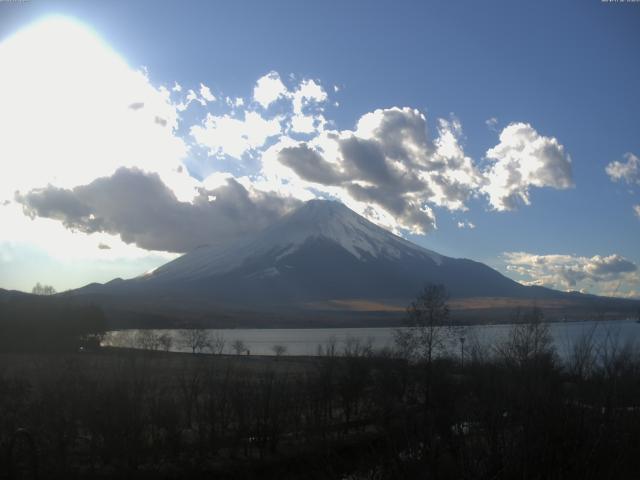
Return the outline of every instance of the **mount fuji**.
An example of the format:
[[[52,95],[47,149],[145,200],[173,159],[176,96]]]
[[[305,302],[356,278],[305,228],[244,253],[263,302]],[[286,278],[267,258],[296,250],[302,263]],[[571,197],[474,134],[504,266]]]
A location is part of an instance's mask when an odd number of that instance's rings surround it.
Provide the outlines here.
[[[274,305],[284,302],[363,298],[372,299],[410,298],[427,282],[443,283],[453,296],[525,296],[528,289],[480,263],[446,257],[418,246],[375,225],[337,201],[312,200],[257,235],[226,246],[208,246],[199,248],[157,269],[152,274],[137,280],[144,286],[162,289],[198,291],[222,300],[259,301]]]
[[[501,299],[502,304],[512,305],[516,302],[585,300],[594,297],[560,292],[540,287],[523,286],[480,262],[447,257],[416,245],[372,223],[336,201],[312,200],[257,234],[248,236],[232,244],[203,246],[160,267],[151,273],[128,280],[117,279],[105,284],[92,284],[66,294],[73,297],[89,298],[109,309],[184,318],[286,318],[343,318],[377,312],[378,316],[398,316],[426,283],[443,284],[455,302]]]

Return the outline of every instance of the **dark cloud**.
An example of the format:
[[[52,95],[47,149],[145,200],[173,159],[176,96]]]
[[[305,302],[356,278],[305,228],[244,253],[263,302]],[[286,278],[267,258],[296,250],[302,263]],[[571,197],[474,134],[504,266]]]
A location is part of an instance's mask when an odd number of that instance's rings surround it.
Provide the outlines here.
[[[432,211],[426,208],[417,201],[406,196],[400,195],[397,192],[374,186],[362,186],[358,184],[350,184],[346,189],[352,197],[358,201],[382,206],[387,212],[391,213],[399,224],[404,225],[411,225],[414,229],[416,227],[425,232],[430,231],[435,227],[436,221]]]
[[[279,153],[279,161],[293,170],[301,178],[310,182],[318,183],[326,185],[338,185],[343,181],[339,172],[316,151],[311,149],[305,144],[299,145],[301,146],[284,148]]]
[[[378,110],[372,114],[379,117],[376,127],[372,130],[372,136],[378,141],[384,156],[394,160],[399,160],[414,167],[423,166],[425,160],[433,156],[434,148],[427,136],[426,123],[425,118],[416,110],[408,109],[390,108],[392,109]]]
[[[544,160],[541,166],[537,171],[537,182],[544,186],[549,186],[558,189],[567,188],[573,184],[573,173],[572,164],[564,150],[557,142],[549,142],[540,149],[539,155]]]
[[[359,179],[373,182],[378,185],[388,185],[394,182],[394,178],[379,143],[375,141],[365,140],[353,136],[348,138],[341,140],[339,144],[343,158],[350,175],[354,179]]]
[[[360,202],[381,204],[385,205],[385,209],[395,215],[401,214],[406,207],[406,203],[403,197],[396,194],[388,189],[376,186],[363,186],[356,183],[352,183],[347,186],[347,190],[352,197]]]
[[[585,279],[588,278],[588,274],[581,270],[575,268],[569,267],[560,266],[558,269],[558,275],[565,281],[568,286],[574,287],[580,282]]]
[[[97,179],[87,185],[75,187],[71,190],[48,187],[31,191],[24,195],[16,194],[16,200],[23,204],[24,212],[33,217],[37,216],[58,219],[68,228],[88,233],[105,232],[118,235],[127,243],[133,243],[144,249],[177,252],[189,251],[201,245],[230,241],[240,236],[263,228],[300,203],[262,192],[252,193],[235,180],[229,179],[226,184],[213,190],[201,189],[192,203],[179,201],[157,174],[144,172],[137,169],[120,168],[111,176]]]
[[[413,172],[401,172],[395,168],[385,155],[385,147],[377,140],[362,139],[355,136],[336,139],[341,153],[341,169],[324,159],[321,153],[308,147],[306,144],[282,149],[279,155],[279,162],[291,168],[301,179],[327,186],[341,186],[356,200],[381,207],[393,215],[400,224],[407,225],[425,232],[432,230],[435,225],[435,219],[430,211],[422,208],[419,201],[412,197],[429,197],[432,193],[430,187]],[[398,153],[401,148],[397,145],[391,148]],[[454,188],[448,184],[446,188]]]
[[[411,231],[425,233],[435,228],[435,220],[431,211],[425,207],[428,200],[433,200],[435,194],[432,187],[437,187],[443,192],[439,197],[450,196],[457,202],[462,202],[468,198],[470,189],[441,174],[448,169],[447,162],[455,161],[454,169],[460,166],[458,159],[446,158],[436,154],[434,145],[428,142],[425,117],[413,109],[392,108],[373,112],[362,117],[355,132],[328,132],[326,139],[337,147],[338,157],[335,163],[329,162],[323,157],[322,147],[311,148],[306,144],[282,149],[278,158],[280,162],[294,171],[301,179],[331,187],[340,187],[355,200],[380,207],[393,216],[399,225]]]
[[[604,257],[597,256],[593,258],[588,268],[593,275],[602,276],[614,276],[619,274],[635,272],[638,268],[634,263],[617,254]]]
[[[65,225],[71,227],[79,219],[85,219],[87,223],[96,219],[91,219],[91,208],[72,191],[59,188],[50,185],[43,189],[34,190],[25,197],[16,192],[15,200],[24,205],[24,212],[32,218],[37,216],[55,219],[65,222]]]
[[[98,249],[103,250],[109,250],[112,248],[108,245],[103,243],[99,243],[98,245]]]
[[[457,202],[461,204],[465,204],[472,194],[468,186],[456,180],[439,173],[435,173],[431,175],[431,181],[438,186],[441,191],[444,198],[451,202]]]
[[[134,110],[138,110],[143,108],[144,106],[144,102],[135,102],[129,105],[130,110],[131,109]]]

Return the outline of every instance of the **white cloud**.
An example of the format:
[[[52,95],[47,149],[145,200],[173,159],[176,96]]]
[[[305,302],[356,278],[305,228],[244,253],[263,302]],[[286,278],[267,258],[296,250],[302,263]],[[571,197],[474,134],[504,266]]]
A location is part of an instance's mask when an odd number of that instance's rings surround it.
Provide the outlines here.
[[[475,229],[475,224],[469,221],[458,221],[457,223],[457,227],[461,229],[467,228],[468,229]]]
[[[605,256],[596,255],[591,257],[558,254],[546,255],[539,255],[523,252],[509,252],[504,254],[507,270],[519,276],[525,284],[541,285],[559,289],[586,291],[599,294],[625,296],[632,295],[637,291],[640,284],[640,277],[638,267],[635,263],[617,254]]]
[[[316,119],[312,116],[300,115],[296,115],[292,117],[291,124],[291,128],[294,132],[301,133],[310,134],[315,132],[316,128]]]
[[[624,155],[625,161],[612,161],[606,166],[605,170],[611,181],[616,182],[623,182],[631,186],[640,185],[640,158],[629,152]],[[640,219],[640,205],[633,205],[632,208],[635,215]],[[633,193],[632,188],[629,193]]]
[[[513,123],[504,128],[500,135],[500,143],[487,151],[486,157],[493,163],[485,173],[487,182],[483,190],[488,195],[491,206],[500,211],[516,209],[519,203],[530,204],[530,187],[548,187],[558,189],[566,189],[573,186],[571,159],[557,139],[540,135],[529,123]]]
[[[216,98],[212,93],[208,86],[207,86],[202,83],[200,83],[200,97],[206,101],[207,102],[213,102],[217,99]]]
[[[495,117],[491,117],[485,121],[485,125],[491,130],[496,131],[496,127],[498,123],[498,119]]]
[[[322,86],[318,83],[311,79],[305,79],[299,84],[297,89],[288,95],[292,99],[293,115],[291,125],[291,131],[298,133],[310,134],[323,129],[326,123],[326,119],[322,113],[322,104],[327,101],[328,95]]]
[[[177,110],[181,112],[186,110],[193,102],[198,102],[202,106],[206,106],[206,101],[200,98],[196,92],[192,89],[189,89],[186,96],[185,100],[177,105]]]
[[[606,172],[612,181],[623,181],[631,185],[635,184],[640,185],[640,159],[632,153],[628,153],[624,155],[626,161],[622,162],[618,161],[613,161],[606,166]]]
[[[232,109],[240,107],[243,107],[245,103],[243,98],[241,97],[232,98],[228,96],[225,99],[226,105]]]
[[[280,75],[276,72],[272,71],[258,79],[258,80],[254,88],[253,96],[254,100],[264,108],[268,108],[271,104],[280,98],[289,96],[288,90],[281,80]]]
[[[292,113],[290,120],[291,131],[296,133],[311,134],[321,130],[326,123],[321,106],[328,98],[327,93],[321,85],[312,79],[303,79],[294,89],[290,90],[285,86],[277,72],[272,71],[258,80],[254,88],[253,96],[254,100],[266,109],[273,103],[280,99],[291,101]]]
[[[225,154],[239,159],[245,152],[263,146],[268,138],[279,135],[281,131],[280,119],[276,118],[267,120],[256,112],[245,112],[244,119],[234,118],[228,115],[216,116],[209,114],[201,125],[193,125],[189,131],[198,144],[208,149],[209,155],[214,156]]]
[[[301,82],[298,87],[291,96],[292,100],[294,114],[302,114],[305,106],[315,103],[324,103],[327,99],[327,94],[323,87],[318,83],[311,79],[306,79]]]

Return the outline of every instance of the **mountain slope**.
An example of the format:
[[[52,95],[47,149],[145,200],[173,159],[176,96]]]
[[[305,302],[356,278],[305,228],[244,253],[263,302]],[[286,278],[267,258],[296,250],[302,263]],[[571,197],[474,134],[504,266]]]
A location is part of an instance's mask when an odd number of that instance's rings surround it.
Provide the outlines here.
[[[454,299],[489,298],[513,299],[527,305],[534,301],[581,307],[584,312],[597,297],[569,294],[539,287],[523,286],[481,263],[466,259],[454,259],[418,246],[375,225],[338,202],[313,200],[256,235],[248,236],[230,245],[217,245],[201,247],[160,267],[150,274],[128,280],[116,279],[104,285],[92,284],[67,294],[100,304],[107,310],[128,311],[128,320],[143,315],[162,315],[174,318],[253,318],[263,326],[273,326],[288,315],[293,323],[309,318],[338,319],[334,324],[354,320],[349,304],[386,306],[385,315],[398,315],[426,283],[443,283]],[[342,305],[340,314],[335,305]]]
[[[246,238],[232,245],[202,247],[160,267],[150,275],[112,285],[111,289],[138,291],[150,290],[180,292],[183,296],[203,297],[223,303],[250,303],[256,305],[286,305],[295,302],[356,298],[377,299],[411,299],[426,282],[443,283],[454,297],[499,296],[517,297],[530,296],[532,291],[483,264],[469,260],[449,258],[411,243],[373,224],[340,203],[316,200],[309,202],[257,235]]]

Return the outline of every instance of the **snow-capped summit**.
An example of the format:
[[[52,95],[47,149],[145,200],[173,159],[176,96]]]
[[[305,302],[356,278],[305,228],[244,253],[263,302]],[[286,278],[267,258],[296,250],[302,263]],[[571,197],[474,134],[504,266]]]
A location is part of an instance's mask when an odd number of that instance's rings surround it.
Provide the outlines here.
[[[267,230],[263,238],[271,244],[290,245],[290,251],[298,247],[310,238],[323,238],[334,242],[338,244],[358,259],[375,258],[382,256],[393,258],[400,258],[403,254],[426,255],[430,257],[437,263],[441,261],[440,255],[411,243],[372,223],[348,208],[340,202],[325,200],[311,200],[301,207],[283,218],[282,221]]]
[[[428,258],[437,264],[441,263],[443,257],[436,253],[413,244],[370,222],[339,202],[324,200],[311,200],[255,236],[246,238],[231,245],[201,247],[157,269],[146,278],[155,281],[184,280],[193,280],[224,274],[266,255],[272,255],[274,262],[267,271],[276,274],[278,264],[311,242],[322,242],[339,246],[360,262],[383,258],[396,260],[406,257]]]

